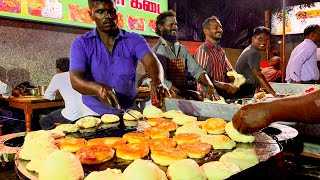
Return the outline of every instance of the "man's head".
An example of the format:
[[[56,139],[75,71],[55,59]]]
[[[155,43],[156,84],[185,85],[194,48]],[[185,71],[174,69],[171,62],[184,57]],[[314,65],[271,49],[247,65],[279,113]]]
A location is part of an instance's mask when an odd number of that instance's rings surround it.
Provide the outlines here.
[[[320,26],[318,25],[311,25],[307,26],[304,30],[304,37],[309,39],[313,41],[314,43],[318,45],[320,42]]]
[[[88,3],[90,11],[89,13],[91,18],[95,23],[99,31],[107,33],[110,33],[115,32],[113,31],[117,29],[117,17],[118,15],[115,0],[88,0]]]
[[[202,27],[204,34],[206,38],[206,40],[213,41],[219,41],[222,37],[223,31],[222,26],[219,19],[215,16],[212,16],[208,18],[203,22]]]
[[[270,33],[270,29],[263,26],[258,26],[260,27],[256,27],[253,32],[252,41],[251,45],[258,49],[259,51],[260,49],[260,51],[265,49],[267,44],[267,42],[269,38]]]
[[[163,38],[168,41],[172,42],[176,42],[178,38],[177,33],[178,28],[177,25],[176,14],[174,11],[170,10],[168,11],[163,12],[157,16],[156,25],[156,33]]]
[[[68,57],[64,57],[62,58],[58,58],[56,61],[56,69],[57,73],[65,72],[69,71],[69,67],[70,59]]]

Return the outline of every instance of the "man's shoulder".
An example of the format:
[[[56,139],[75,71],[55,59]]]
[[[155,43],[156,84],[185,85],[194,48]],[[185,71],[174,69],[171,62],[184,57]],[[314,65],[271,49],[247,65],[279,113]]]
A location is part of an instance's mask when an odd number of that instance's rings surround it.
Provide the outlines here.
[[[135,39],[139,39],[143,38],[141,39],[145,38],[141,35],[137,33],[133,32],[129,32],[121,29],[122,33],[123,31],[123,36],[126,38],[130,38],[131,40],[131,38]]]

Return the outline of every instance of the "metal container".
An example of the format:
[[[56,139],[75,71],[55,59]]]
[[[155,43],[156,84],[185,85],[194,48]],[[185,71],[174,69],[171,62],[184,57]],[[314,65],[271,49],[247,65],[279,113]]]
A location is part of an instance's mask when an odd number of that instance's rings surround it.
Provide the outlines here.
[[[44,86],[38,86],[38,93],[40,96],[44,96],[46,90],[48,86],[46,85],[42,85]]]
[[[38,94],[38,88],[26,88],[26,90],[27,94],[33,96],[37,96]]]

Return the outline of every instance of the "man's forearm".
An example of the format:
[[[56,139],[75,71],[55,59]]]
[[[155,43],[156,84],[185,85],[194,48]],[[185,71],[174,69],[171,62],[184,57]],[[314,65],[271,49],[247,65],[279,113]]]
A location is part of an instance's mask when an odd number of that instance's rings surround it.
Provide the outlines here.
[[[100,86],[100,84],[96,82],[86,80],[83,73],[76,71],[70,71],[70,78],[73,89],[74,89],[80,93],[80,94],[89,95],[96,95],[99,90]]]
[[[210,79],[208,75],[206,74],[208,73],[203,73],[199,76],[198,80],[202,83],[201,84],[207,87],[210,85],[214,85],[213,84]]]

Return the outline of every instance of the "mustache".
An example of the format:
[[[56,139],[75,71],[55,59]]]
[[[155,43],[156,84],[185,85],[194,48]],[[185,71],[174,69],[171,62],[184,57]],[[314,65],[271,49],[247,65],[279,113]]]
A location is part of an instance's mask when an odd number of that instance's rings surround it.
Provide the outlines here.
[[[103,24],[109,24],[114,23],[115,18],[114,20],[114,18],[110,18],[106,19],[104,22],[103,20]]]

